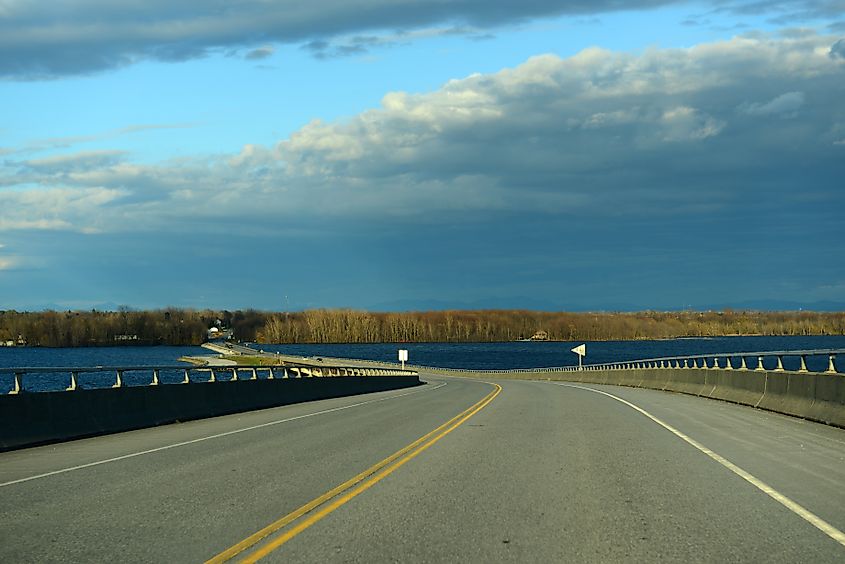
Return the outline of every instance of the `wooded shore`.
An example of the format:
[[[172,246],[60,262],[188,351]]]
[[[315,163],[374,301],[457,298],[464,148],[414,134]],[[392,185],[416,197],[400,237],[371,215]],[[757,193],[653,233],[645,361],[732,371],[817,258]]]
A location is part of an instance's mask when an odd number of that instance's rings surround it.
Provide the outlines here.
[[[674,312],[543,312],[520,310],[488,310],[379,313],[345,309],[323,309],[298,312],[267,312],[254,310],[222,311],[169,308],[160,310],[138,311],[123,308],[117,311],[46,311],[34,312],[0,311],[0,344],[57,347],[118,345],[197,345],[207,340],[212,327],[231,329],[236,340],[265,343],[487,342],[498,342],[528,339],[542,331],[549,340],[577,341],[655,339],[737,335],[845,335],[845,312],[678,311]]]

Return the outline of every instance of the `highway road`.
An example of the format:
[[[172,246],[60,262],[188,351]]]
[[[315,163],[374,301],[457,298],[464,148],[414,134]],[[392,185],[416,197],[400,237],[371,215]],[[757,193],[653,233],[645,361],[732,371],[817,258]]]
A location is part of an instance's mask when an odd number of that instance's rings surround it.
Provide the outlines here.
[[[535,381],[483,381],[422,375],[428,384],[417,388],[301,404],[0,454],[0,562],[191,562],[262,559],[268,562],[608,562],[615,561],[726,562],[844,562],[845,551],[845,430],[712,400],[648,390]]]

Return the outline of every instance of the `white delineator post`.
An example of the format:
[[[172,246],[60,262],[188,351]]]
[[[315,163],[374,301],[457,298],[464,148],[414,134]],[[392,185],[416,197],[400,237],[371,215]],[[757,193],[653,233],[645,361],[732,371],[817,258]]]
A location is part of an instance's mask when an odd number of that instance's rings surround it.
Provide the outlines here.
[[[570,350],[578,355],[579,366],[579,370],[583,370],[582,359],[586,354],[586,344],[582,344]]]
[[[402,349],[398,350],[398,358],[401,363],[402,367],[403,371],[405,367],[405,362],[408,361],[409,356],[408,355],[408,350],[405,350]]]

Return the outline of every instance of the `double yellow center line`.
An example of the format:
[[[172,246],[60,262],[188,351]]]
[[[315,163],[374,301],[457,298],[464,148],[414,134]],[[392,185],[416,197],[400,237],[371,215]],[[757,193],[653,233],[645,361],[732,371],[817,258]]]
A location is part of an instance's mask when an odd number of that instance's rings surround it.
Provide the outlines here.
[[[292,525],[279,536],[274,537],[253,551],[243,556],[240,562],[255,562],[272,552],[355,497],[367,490],[443,438],[491,402],[503,389],[497,384],[492,384],[495,389],[481,400],[434,430],[352,478],[265,527],[238,543],[208,560],[206,564],[227,562],[266,539],[283,528]]]

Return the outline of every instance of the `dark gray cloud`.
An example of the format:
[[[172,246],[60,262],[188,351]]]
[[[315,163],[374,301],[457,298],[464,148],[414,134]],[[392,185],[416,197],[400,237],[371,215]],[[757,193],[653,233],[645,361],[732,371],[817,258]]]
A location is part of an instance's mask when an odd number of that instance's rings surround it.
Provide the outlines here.
[[[107,150],[105,151],[97,151],[83,152],[67,155],[61,155],[37,159],[28,160],[21,163],[23,168],[42,174],[68,174],[94,170],[98,170],[116,165],[124,160],[126,153],[122,151]]]
[[[718,10],[739,14],[758,15],[777,14],[772,18],[784,23],[800,20],[840,18],[845,10],[845,3],[841,0],[713,0]]]
[[[376,35],[359,35],[339,40],[315,40],[302,45],[302,49],[310,52],[315,58],[324,59],[363,55],[367,54],[376,47],[390,47],[409,44],[416,40],[424,38],[461,35],[472,41],[483,41],[496,37],[489,33],[484,33],[477,29],[464,26],[459,27],[431,28],[414,31],[401,31]]]
[[[275,50],[272,46],[264,46],[252,50],[248,52],[244,57],[248,60],[260,60],[265,59],[270,57],[274,54]]]
[[[367,46],[344,43],[332,51],[318,46],[337,37],[389,29],[411,31],[433,26],[475,29],[469,35],[483,37],[486,30],[535,18],[569,15],[588,15],[619,10],[648,9],[670,4],[683,4],[682,0],[525,0],[521,2],[506,0],[455,0],[448,2],[437,0],[333,0],[305,3],[295,0],[246,0],[231,2],[148,0],[144,2],[110,2],[103,0],[70,0],[61,3],[24,0],[0,4],[0,77],[23,79],[40,79],[72,74],[85,74],[123,66],[145,59],[180,61],[204,56],[215,50],[252,49],[251,54],[260,54],[261,45],[272,43],[305,43],[320,57],[360,51]],[[842,17],[842,0],[811,1],[807,0],[709,0],[714,9],[743,13],[768,13],[793,19],[813,17]]]

